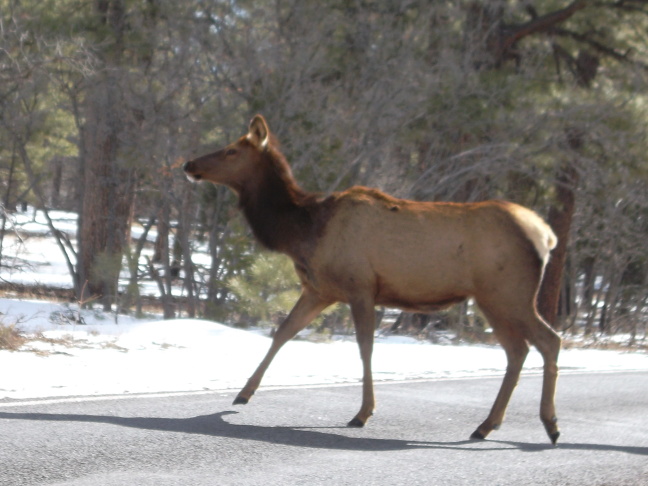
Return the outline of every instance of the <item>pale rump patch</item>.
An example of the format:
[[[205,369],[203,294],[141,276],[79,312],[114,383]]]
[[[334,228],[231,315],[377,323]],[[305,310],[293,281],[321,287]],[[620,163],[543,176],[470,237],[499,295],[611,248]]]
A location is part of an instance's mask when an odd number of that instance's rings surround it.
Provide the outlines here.
[[[534,246],[543,263],[543,267],[547,263],[551,250],[555,248],[557,244],[557,237],[546,222],[534,212],[524,207],[516,205],[509,205],[508,207],[514,217]]]

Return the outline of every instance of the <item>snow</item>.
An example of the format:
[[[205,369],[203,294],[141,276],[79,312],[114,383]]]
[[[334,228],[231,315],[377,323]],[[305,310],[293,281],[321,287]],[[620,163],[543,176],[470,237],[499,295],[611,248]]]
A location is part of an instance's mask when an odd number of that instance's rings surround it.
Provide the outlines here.
[[[4,325],[15,324],[26,333],[40,333],[47,341],[30,341],[19,351],[0,350],[0,402],[48,397],[112,395],[213,390],[236,390],[242,387],[269,347],[271,339],[258,330],[253,331],[236,329],[214,322],[194,319],[156,320],[120,316],[118,322],[97,312],[80,311],[73,306],[37,301],[0,299],[1,320]],[[438,345],[401,337],[377,337],[374,351],[373,367],[375,381],[427,380],[502,375],[506,365],[505,354],[499,346],[469,345]],[[356,344],[351,339],[340,339],[317,343],[298,339],[287,343],[277,356],[265,376],[262,387],[358,383],[361,376],[361,364]],[[562,372],[576,372],[648,370],[648,354],[578,349],[562,350],[559,362]],[[542,358],[533,350],[525,363],[524,373],[542,373]],[[86,324],[60,323],[63,319],[80,314]]]
[[[0,269],[0,279],[17,284],[50,286],[64,288],[71,288],[73,284],[65,259],[61,251],[56,245],[53,238],[49,236],[50,232],[43,212],[31,209],[23,213],[18,212],[7,216],[7,232],[4,238],[2,250],[3,265]],[[53,221],[56,229],[64,233],[73,240],[76,234],[77,220],[76,214],[59,211],[50,211],[49,216]]]
[[[73,288],[73,282],[65,257],[52,236],[43,211],[30,208],[25,212],[18,212],[7,215],[7,232],[2,243],[2,267],[0,267],[0,281],[4,281],[29,286],[41,286],[55,288]],[[60,211],[49,211],[49,215],[56,230],[65,233],[72,246],[76,248],[77,214]],[[145,280],[140,279],[140,293],[144,296],[159,296],[159,291],[156,283],[149,279]],[[204,252],[196,252],[192,256],[195,264],[208,266],[210,262],[209,256]],[[143,233],[143,227],[136,223],[131,227],[131,236],[138,239]],[[140,258],[140,265],[146,265],[146,256],[151,257],[154,251],[150,248],[145,248]],[[153,243],[157,234],[155,229],[151,229],[147,235],[147,241]],[[127,284],[128,272],[122,272],[120,283],[122,290]],[[175,285],[172,289],[173,295],[182,295],[183,291],[181,287]],[[72,263],[75,264],[75,257],[71,255]]]

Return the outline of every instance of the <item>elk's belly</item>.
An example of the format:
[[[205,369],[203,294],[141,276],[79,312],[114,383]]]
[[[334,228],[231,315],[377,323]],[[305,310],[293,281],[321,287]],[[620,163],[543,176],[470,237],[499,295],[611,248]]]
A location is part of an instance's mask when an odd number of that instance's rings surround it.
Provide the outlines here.
[[[469,293],[463,288],[453,285],[436,287],[429,282],[403,281],[399,284],[389,283],[383,279],[377,278],[375,298],[376,305],[399,308],[406,311],[426,313],[441,310],[463,301],[468,297]]]

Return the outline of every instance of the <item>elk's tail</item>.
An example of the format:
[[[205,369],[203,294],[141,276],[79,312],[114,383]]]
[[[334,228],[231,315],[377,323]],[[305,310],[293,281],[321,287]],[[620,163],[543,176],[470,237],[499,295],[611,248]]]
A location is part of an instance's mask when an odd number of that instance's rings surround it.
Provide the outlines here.
[[[517,205],[512,208],[512,213],[520,226],[534,246],[541,260],[544,267],[548,261],[550,253],[557,245],[557,237],[551,228],[538,214],[531,210]]]

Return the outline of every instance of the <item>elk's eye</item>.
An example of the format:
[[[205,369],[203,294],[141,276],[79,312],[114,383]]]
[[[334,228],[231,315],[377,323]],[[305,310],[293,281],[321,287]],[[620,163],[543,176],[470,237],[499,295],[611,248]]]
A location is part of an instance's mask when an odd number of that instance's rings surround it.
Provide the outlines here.
[[[225,154],[227,156],[235,155],[237,153],[236,149],[230,148],[232,149],[228,149]]]

